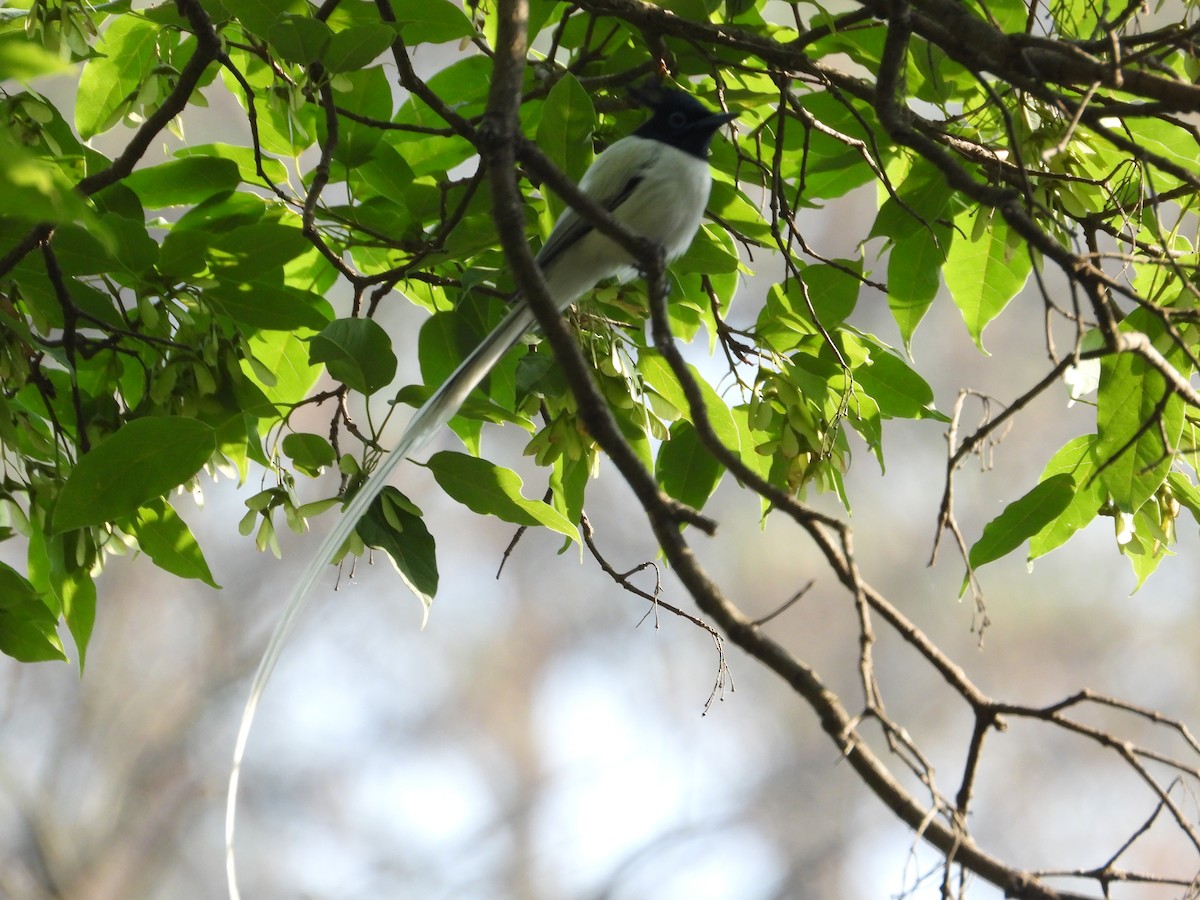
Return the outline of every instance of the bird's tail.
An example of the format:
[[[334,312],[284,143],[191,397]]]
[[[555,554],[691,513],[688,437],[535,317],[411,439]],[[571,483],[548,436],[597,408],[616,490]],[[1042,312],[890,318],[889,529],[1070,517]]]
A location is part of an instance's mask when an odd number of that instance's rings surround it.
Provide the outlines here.
[[[255,675],[240,724],[228,787],[226,814],[226,862],[230,898],[238,898],[233,846],[237,795],[241,766],[249,733],[262,695],[288,637],[321,573],[356,527],[360,519],[385,486],[391,473],[402,460],[421,449],[437,431],[455,415],[473,389],[481,382],[504,355],[533,326],[534,318],[524,303],[518,302],[507,316],[462,363],[416,412],[393,449],[349,502],[313,556],[292,591],[279,622],[275,627]]]

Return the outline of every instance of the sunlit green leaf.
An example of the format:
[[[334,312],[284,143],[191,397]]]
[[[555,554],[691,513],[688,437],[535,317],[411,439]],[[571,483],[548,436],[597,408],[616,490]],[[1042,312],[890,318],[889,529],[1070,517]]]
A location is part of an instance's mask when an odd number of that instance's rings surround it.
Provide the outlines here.
[[[492,515],[512,524],[527,526],[544,526],[578,542],[578,529],[553,507],[546,503],[525,498],[521,492],[522,481],[516,473],[474,456],[446,451],[435,453],[426,464],[444,491],[454,499],[480,515]]]
[[[1097,515],[1106,495],[1102,482],[1096,478],[1093,451],[1096,435],[1090,434],[1071,439],[1053,456],[1042,474],[1042,481],[1063,473],[1071,476],[1075,484],[1075,492],[1069,503],[1059,515],[1044,526],[1029,541],[1029,559],[1035,559],[1062,545],[1077,531],[1088,525]]]
[[[140,548],[159,568],[183,578],[197,579],[214,588],[221,588],[214,579],[197,541],[185,522],[180,518],[172,506],[160,498],[155,498],[137,510],[129,525],[129,529],[137,541]]]
[[[666,359],[654,351],[642,351],[637,366],[648,384],[690,421],[694,419],[682,387]],[[725,447],[736,453],[740,447],[739,431],[728,406],[707,381],[693,368],[688,368],[704,399],[704,408],[714,433]]]
[[[933,165],[922,160],[914,164],[902,183],[894,187],[895,194],[887,196],[869,233],[869,237],[886,236],[896,243],[910,238],[920,231],[931,233],[939,218],[950,203],[953,192],[942,172]]]
[[[940,269],[945,259],[950,240],[950,229],[936,224],[930,229],[919,229],[894,244],[889,253],[887,270],[888,304],[899,329],[906,348],[910,347],[917,327],[934,301],[941,280]]]
[[[136,192],[144,205],[150,208],[197,204],[214,196],[234,190],[240,181],[237,164],[231,160],[204,156],[191,156],[140,169],[126,178],[124,183]]]
[[[719,483],[724,473],[724,469],[703,444],[693,425],[685,420],[680,420],[671,427],[669,440],[663,443],[659,450],[656,461],[655,474],[660,485],[667,494],[695,509],[702,508]]]
[[[0,35],[0,81],[12,79],[24,82],[39,76],[53,74],[68,70],[71,66],[57,55],[49,52],[41,46],[30,41],[23,35],[13,32]]]
[[[97,56],[88,61],[81,74],[75,108],[76,125],[82,138],[86,140],[115,124],[115,114],[133,97],[156,58],[155,46],[160,26],[136,16],[126,15],[116,18],[104,32],[96,47]]]
[[[1075,493],[1076,483],[1070,474],[1061,472],[1041,482],[1022,497],[1008,504],[1003,512],[985,526],[982,535],[969,550],[969,565],[975,569],[1010,553],[1060,515],[1070,502]]]
[[[308,393],[320,375],[322,367],[309,363],[309,347],[306,337],[310,332],[274,331],[260,331],[247,337],[247,342],[258,365],[253,364],[248,359],[241,362],[242,371],[260,386],[265,396],[274,403],[291,404],[299,403]],[[264,373],[269,373],[269,380],[262,377]]]
[[[932,418],[948,422],[948,417],[934,409],[934,392],[927,382],[896,355],[882,348],[875,348],[871,355],[870,363],[854,370],[855,381],[878,403],[880,411],[884,416],[902,418]]]
[[[1093,449],[1101,483],[1106,487],[1118,509],[1127,513],[1135,512],[1160,486],[1172,464],[1172,451],[1182,430],[1185,404],[1178,395],[1168,392],[1164,377],[1141,357],[1129,352],[1102,359],[1097,412],[1098,438]]]
[[[961,312],[969,333],[980,349],[984,350],[982,335],[987,325],[1000,314],[1025,283],[1031,271],[1030,255],[1025,248],[1011,244],[1008,239],[1009,227],[997,212],[975,207],[955,217],[955,224],[959,232],[950,245],[943,271],[947,287]],[[982,230],[978,239],[972,236],[978,225]]]
[[[12,140],[6,129],[0,129],[0,157],[4,164],[0,166],[0,195],[4,198],[3,215],[17,217],[28,222],[70,222],[82,219],[89,215],[90,209],[72,187],[71,183],[57,166],[32,154],[28,150]]]

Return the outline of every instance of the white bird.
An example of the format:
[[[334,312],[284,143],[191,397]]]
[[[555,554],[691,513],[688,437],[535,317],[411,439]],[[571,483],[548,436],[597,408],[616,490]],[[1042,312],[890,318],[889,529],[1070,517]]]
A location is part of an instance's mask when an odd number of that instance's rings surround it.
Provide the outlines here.
[[[710,139],[719,127],[733,119],[737,113],[714,113],[685,92],[658,87],[636,89],[635,96],[651,108],[653,116],[629,136],[614,143],[596,158],[579,183],[580,190],[607,210],[632,233],[658,241],[669,263],[685,253],[699,228],[712,184],[707,158]],[[636,275],[636,263],[625,250],[599,232],[573,208],[563,211],[536,257],[551,296],[562,310],[603,280],[613,277],[624,282]],[[418,451],[460,408],[470,393],[503,357],[536,323],[527,305],[518,301],[513,309],[413,416],[390,457],[399,459]]]
[[[737,113],[713,112],[685,92],[648,84],[630,92],[652,111],[651,119],[598,155],[579,183],[580,190],[608,211],[632,233],[660,243],[668,263],[684,254],[698,230],[711,189],[711,175],[707,158],[711,138],[720,127],[735,118]],[[420,449],[454,416],[470,394],[509,350],[536,324],[529,307],[518,298],[513,309],[415,413],[392,451],[345,507],[343,514],[317,550],[294,589],[257,670],[239,731],[230,778],[226,812],[227,874],[231,898],[238,898],[233,851],[236,799],[241,763],[256,708],[286,639],[319,576],[382,490],[394,466]],[[628,280],[638,273],[635,259],[570,207],[561,214],[536,258],[553,300],[563,310],[604,279]]]

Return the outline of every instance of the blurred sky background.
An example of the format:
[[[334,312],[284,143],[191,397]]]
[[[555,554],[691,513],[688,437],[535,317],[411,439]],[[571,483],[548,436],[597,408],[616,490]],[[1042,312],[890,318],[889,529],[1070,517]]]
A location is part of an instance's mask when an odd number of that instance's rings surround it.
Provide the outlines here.
[[[558,537],[530,531],[495,579],[512,527],[454,505],[418,465],[404,465],[395,483],[423,509],[438,544],[441,585],[425,631],[418,605],[383,558],[340,580],[330,567],[265,696],[243,771],[237,850],[244,898],[589,898],[679,900],[936,897],[938,860],[863,786],[799,698],[752,660],[730,649],[734,685],[702,716],[718,667],[713,641],[697,627],[661,611],[657,618],[572,547],[560,555]],[[0,663],[0,896],[31,900],[215,898],[225,893],[223,834],[225,789],[235,734],[254,668],[301,566],[320,538],[281,532],[284,561],[259,553],[235,529],[262,472],[241,488],[228,481],[205,485],[203,510],[185,496],[175,504],[200,541],[222,591],[170,577],[142,559],[113,559],[99,581],[98,615],[84,679],[73,665]],[[945,427],[935,422],[893,422],[885,429],[886,478],[858,440],[847,483],[862,573],[948,652],[987,693],[1008,701],[1045,705],[1087,687],[1200,723],[1197,528],[1184,514],[1179,547],[1139,593],[1105,518],[1026,572],[1022,551],[981,571],[991,624],[980,644],[972,602],[958,599],[963,564],[946,541],[936,568],[927,567],[945,468]],[[1114,755],[1042,726],[1016,723],[989,739],[970,824],[985,850],[1029,868],[1101,866],[1154,810],[1154,799]],[[860,707],[854,607],[800,531],[778,516],[760,528],[758,502],[727,479],[707,510],[721,522],[717,538],[689,535],[703,563],[748,615],[766,615],[815,577],[805,599],[769,624],[769,633],[818,670],[853,712]],[[946,412],[964,386],[1010,401],[1045,374],[1041,300],[1027,293],[986,331],[989,358],[975,350],[956,310],[943,295],[915,336],[914,359]],[[956,511],[969,541],[1010,501],[1032,487],[1049,457],[1066,439],[1094,428],[1094,409],[1068,405],[1066,389],[1049,392],[1019,417],[984,473],[974,461],[958,477]],[[880,623],[876,662],[888,710],[928,754],[944,792],[956,791],[971,727],[969,710]],[[631,494],[606,462],[587,503],[600,547],[618,570],[655,558],[655,547]],[[826,256],[852,256],[875,211],[870,186],[804,218],[808,242]],[[1194,875],[1195,853],[1161,822],[1123,858],[1125,868]],[[246,140],[243,116],[217,86],[187,125],[187,141]],[[402,361],[397,386],[418,380],[414,349],[422,315],[396,297],[380,309]],[[490,459],[524,473],[527,497],[541,496],[545,482],[520,454],[526,435],[511,428],[491,430],[484,447]],[[894,344],[900,342],[883,297],[864,291],[853,322]],[[1087,716],[1139,740],[1179,752],[1166,736],[1122,715]],[[734,305],[733,324],[752,321],[764,285],[747,284]],[[298,430],[324,431],[329,411],[309,408],[293,422]],[[1113,897],[1167,897],[1181,892],[1117,887]],[[335,480],[299,486],[305,500],[329,495]],[[668,572],[663,599],[692,609]],[[0,557],[21,568],[23,548],[8,541]],[[884,272],[877,240],[865,250],[869,267]],[[461,446],[449,431],[424,454]],[[1001,892],[975,883],[967,896],[989,900]],[[96,143],[110,153],[124,138],[119,130]],[[809,497],[820,509],[838,511],[830,497]],[[1196,799],[1179,795],[1195,817]]]

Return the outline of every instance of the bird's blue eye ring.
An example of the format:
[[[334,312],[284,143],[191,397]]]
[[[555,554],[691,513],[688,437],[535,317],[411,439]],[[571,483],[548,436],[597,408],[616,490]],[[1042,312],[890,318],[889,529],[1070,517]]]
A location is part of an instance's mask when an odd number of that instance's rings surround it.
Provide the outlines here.
[[[687,117],[685,113],[677,111],[670,114],[667,121],[672,128],[681,128],[685,126],[687,122]]]

